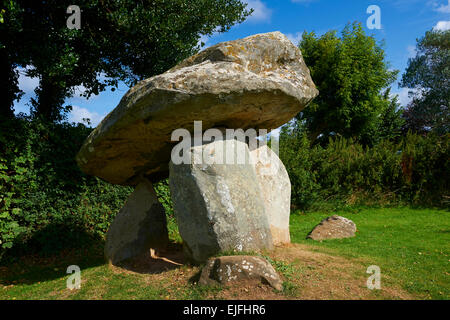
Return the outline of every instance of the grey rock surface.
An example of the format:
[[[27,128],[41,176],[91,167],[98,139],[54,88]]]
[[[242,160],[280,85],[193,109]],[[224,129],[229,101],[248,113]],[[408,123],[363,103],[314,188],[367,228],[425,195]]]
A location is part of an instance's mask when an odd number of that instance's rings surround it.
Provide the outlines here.
[[[321,221],[310,233],[307,238],[315,240],[340,239],[354,237],[357,230],[356,225],[354,222],[346,218],[336,215],[334,215]]]
[[[254,166],[249,163],[245,164],[216,164],[222,162],[213,160],[224,152],[230,152],[242,150],[247,160],[250,158],[247,144],[234,140],[219,140],[214,142],[190,148],[192,160],[190,164],[182,164],[176,165],[171,162],[169,180],[174,209],[179,228],[180,234],[184,242],[188,258],[196,262],[204,262],[210,257],[220,252],[233,250],[238,251],[257,251],[263,249],[272,249],[273,245],[268,218],[266,213],[261,189],[257,179]],[[207,154],[211,164],[196,164],[194,159],[202,156],[202,154]],[[226,143],[231,143],[231,150],[229,144],[227,150],[223,151]]]
[[[268,217],[272,237],[274,245],[280,245],[290,243],[289,221],[290,217],[291,183],[285,167],[277,155],[266,145],[249,151],[255,165],[256,173],[262,191],[262,195],[265,206],[265,211]]]
[[[205,266],[202,270],[199,282],[200,285],[210,285],[219,284],[226,285],[235,282],[242,284],[247,281],[258,281],[267,284],[280,291],[283,289],[282,282],[278,274],[273,267],[267,260],[260,257],[252,256],[221,256],[223,257],[212,258],[208,260]]]
[[[234,128],[275,129],[287,122],[307,106],[318,93],[299,49],[284,35],[279,32],[273,32],[248,37],[243,39],[221,43],[211,47],[185,60],[175,67],[160,75],[141,81],[126,93],[116,108],[106,116],[85,141],[77,156],[78,165],[87,174],[97,176],[111,183],[125,185],[136,185],[142,175],[153,181],[166,176],[172,148],[171,135],[176,128],[184,128],[193,133],[194,121],[203,121],[203,129],[218,127]]]
[[[124,260],[138,256],[153,249],[164,249],[168,242],[168,235],[165,210],[158,200],[152,185],[149,181],[143,180],[129,197],[123,207],[116,216],[107,233],[105,248],[105,256],[110,263],[115,264]]]

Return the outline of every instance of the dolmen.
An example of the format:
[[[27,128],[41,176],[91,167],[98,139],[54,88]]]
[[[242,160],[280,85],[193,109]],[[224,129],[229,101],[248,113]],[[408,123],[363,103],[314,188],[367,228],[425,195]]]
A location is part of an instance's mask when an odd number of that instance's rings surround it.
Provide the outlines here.
[[[105,256],[113,265],[154,249],[163,249],[168,240],[165,212],[158,200],[152,184],[168,177],[175,214],[185,253],[192,262],[201,263],[222,252],[271,250],[274,246],[290,242],[289,225],[291,186],[285,167],[277,156],[275,138],[271,142],[271,148],[264,142],[268,132],[288,122],[307,106],[318,94],[300,50],[278,31],[214,45],[187,59],[168,71],[140,82],[128,91],[114,110],[106,116],[85,141],[76,158],[79,166],[86,174],[93,175],[111,183],[136,187],[110,226],[105,244]]]

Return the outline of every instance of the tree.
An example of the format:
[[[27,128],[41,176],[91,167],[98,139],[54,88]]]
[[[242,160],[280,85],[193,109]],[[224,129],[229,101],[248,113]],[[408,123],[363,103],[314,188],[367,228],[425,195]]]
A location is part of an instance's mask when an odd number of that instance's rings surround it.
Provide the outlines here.
[[[336,31],[331,31],[318,38],[314,32],[305,32],[299,45],[306,63],[310,69],[312,78],[319,90],[320,94],[297,118],[308,131],[310,140],[318,142],[327,142],[329,136],[340,135],[347,138],[352,137],[363,143],[370,143],[380,123],[380,116],[391,104],[390,98],[384,94],[383,89],[387,88],[394,80],[398,71],[390,71],[385,60],[385,53],[372,36],[367,36],[360,23],[354,23],[346,26],[342,32],[342,36],[338,37]]]
[[[20,56],[20,52],[12,50],[7,50],[4,43],[9,41],[9,37],[12,29],[17,29],[21,27],[17,22],[15,14],[16,14],[14,3],[3,1],[3,5],[0,9],[0,36],[1,34],[0,43],[0,87],[3,91],[2,95],[2,99],[0,99],[0,120],[3,118],[12,118],[14,114],[12,109],[14,101],[19,100],[22,94],[20,91],[18,83],[19,73],[14,65],[23,63]],[[7,10],[12,23],[4,24]]]
[[[12,93],[1,107],[4,114],[10,114],[12,103],[20,93],[11,79],[17,78],[16,68],[30,66],[27,70],[27,75],[40,78],[40,83],[36,91],[36,99],[31,101],[33,114],[52,120],[61,120],[64,115],[63,103],[66,98],[74,95],[74,88],[81,85],[87,89],[83,94],[87,97],[93,94],[97,94],[108,86],[117,86],[118,81],[124,81],[131,86],[141,79],[162,73],[182,60],[198,51],[200,37],[215,32],[225,32],[237,23],[243,22],[252,11],[246,10],[246,4],[238,0],[81,0],[76,3],[82,9],[80,30],[70,29],[65,25],[69,15],[65,13],[72,0],[2,0],[3,21],[0,25],[1,37],[0,41],[1,55],[9,58],[2,61],[4,69],[11,72],[1,74],[1,83],[11,83],[9,89]]]
[[[440,134],[449,133],[450,119],[449,109],[450,101],[450,30],[444,31],[432,30],[425,33],[425,36],[417,40],[417,52],[416,57],[409,59],[407,68],[402,77],[400,87],[405,87],[411,89],[410,93],[413,97],[412,102],[408,105],[404,115],[406,122],[406,129],[412,130],[418,132],[424,132],[433,130]]]
[[[376,143],[382,140],[395,140],[399,138],[402,134],[402,129],[406,121],[403,118],[403,111],[398,100],[398,96],[394,96],[393,98],[390,98],[390,88],[384,93],[385,97],[385,100],[390,102],[387,106],[382,112],[379,117],[379,122],[376,128],[376,131],[372,132],[372,136]]]

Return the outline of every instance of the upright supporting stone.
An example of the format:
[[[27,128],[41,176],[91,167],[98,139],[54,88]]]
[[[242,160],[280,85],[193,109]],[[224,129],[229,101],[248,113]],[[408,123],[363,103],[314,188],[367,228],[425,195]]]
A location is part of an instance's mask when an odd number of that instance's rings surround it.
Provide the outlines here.
[[[169,167],[170,171],[169,179],[174,208],[181,236],[185,244],[187,257],[196,262],[204,262],[210,257],[220,252],[233,250],[240,251],[254,251],[273,248],[271,233],[260,188],[254,166],[249,163],[243,164],[215,164],[223,162],[221,157],[225,154],[230,155],[230,149],[223,153],[225,142],[231,143],[231,150],[240,150],[245,159],[249,159],[248,147],[245,143],[233,140],[229,141],[220,140],[207,144],[191,147],[191,164],[185,164],[175,165],[171,162]],[[193,159],[201,159],[204,152],[207,156],[209,164],[196,164]],[[238,152],[231,151],[236,158]]]
[[[158,200],[155,192],[151,183],[145,179],[140,182],[134,191],[129,197],[124,206],[117,215],[108,230],[105,248],[105,256],[110,263],[115,264],[123,260],[137,256],[150,251],[150,249],[160,249],[165,248],[168,242],[168,234],[166,222],[165,210]]]
[[[266,211],[268,218],[273,241],[274,245],[278,245],[290,243],[289,221],[290,215],[291,183],[285,167],[279,158],[268,146],[265,145],[249,152],[255,165],[256,173],[261,189]]]

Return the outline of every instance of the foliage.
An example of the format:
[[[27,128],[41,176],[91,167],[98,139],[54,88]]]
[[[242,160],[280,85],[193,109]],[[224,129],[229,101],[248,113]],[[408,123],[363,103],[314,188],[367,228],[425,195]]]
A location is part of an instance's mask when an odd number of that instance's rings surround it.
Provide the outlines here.
[[[91,129],[80,124],[50,123],[24,117],[0,123],[0,245],[2,252],[14,246],[17,251],[52,252],[68,247],[81,246],[93,240],[103,238],[113,218],[122,206],[132,189],[109,184],[96,178],[83,175],[73,158]],[[449,136],[430,135],[426,137],[410,134],[397,142],[385,140],[370,148],[364,147],[352,139],[338,138],[331,139],[326,147],[318,145],[312,146],[305,133],[297,128],[283,128],[281,133],[280,156],[286,167],[292,183],[292,205],[303,210],[322,208],[334,209],[360,203],[405,203],[448,206]],[[167,213],[171,235],[181,241],[178,234],[167,179],[155,185],[156,192]]]
[[[158,197],[158,199],[163,206],[166,212],[169,217],[174,218],[174,214],[172,202],[170,192],[168,179],[163,179],[165,180],[162,180],[158,183],[154,185],[154,187]]]
[[[314,167],[314,160],[313,155],[310,151],[310,141],[305,133],[296,127],[292,129],[285,125],[280,133],[279,156],[286,168],[292,185],[291,190],[291,205],[296,206],[300,206],[304,208],[309,208],[319,199],[320,186],[317,182],[317,173]]]
[[[403,110],[400,105],[398,101],[398,96],[394,96],[390,101],[388,106],[384,109],[380,115],[378,124],[375,132],[371,132],[373,142],[377,143],[384,140],[397,140],[402,134],[402,129],[405,123],[403,116]],[[390,94],[390,90],[388,89],[385,94],[385,98],[387,101]]]
[[[299,45],[306,63],[310,69],[312,78],[320,93],[306,109],[297,116],[298,120],[303,123],[309,133],[310,140],[314,142],[318,137],[321,142],[327,142],[329,137],[335,135],[340,135],[347,138],[354,138],[365,144],[372,143],[380,123],[379,115],[392,105],[388,95],[382,94],[381,90],[387,88],[395,79],[397,71],[390,71],[385,60],[385,54],[383,50],[376,42],[374,38],[366,35],[360,23],[345,26],[340,39],[334,31],[330,31],[318,38],[314,32],[304,32]]]
[[[5,250],[14,246],[17,252],[26,251],[47,253],[58,251],[64,248],[78,247],[97,239],[102,240],[115,216],[131,192],[133,188],[112,185],[94,177],[87,176],[81,172],[76,163],[75,156],[84,140],[92,129],[81,124],[51,123],[28,117],[23,117],[0,123],[0,257]],[[154,185],[158,198],[166,210],[170,232],[173,237],[180,241],[173,211],[167,179]]]
[[[41,80],[36,92],[36,98],[31,101],[34,113],[49,120],[60,120],[65,117],[60,111],[68,111],[70,107],[62,108],[65,98],[74,96],[76,86],[82,86],[86,89],[83,94],[88,97],[93,94],[97,94],[108,86],[116,86],[120,79],[130,85],[141,79],[163,72],[198,50],[200,36],[229,30],[232,26],[243,21],[251,12],[246,9],[246,4],[238,0],[146,0],[137,2],[133,0],[81,0],[76,3],[82,11],[81,18],[81,29],[70,29],[66,27],[67,9],[73,1],[65,0],[30,1],[26,0],[2,0],[0,3],[3,21],[0,25],[0,56],[2,62],[1,83],[7,85],[8,94],[2,102],[1,108],[4,115],[12,115],[11,108],[13,100],[18,98],[20,91],[14,79],[17,75],[17,67],[29,67],[26,72],[28,76],[37,77]]]
[[[443,136],[431,135],[427,137],[410,134],[396,142],[388,140],[384,140],[372,147],[365,147],[351,138],[347,139],[342,137],[330,138],[326,147],[318,145],[312,146],[305,132],[294,128],[283,128],[280,137],[280,157],[287,169],[292,185],[292,205],[303,210],[322,209],[330,205],[332,210],[349,204],[362,203],[407,203],[423,205],[448,206],[449,187],[448,174],[450,170],[450,135]]]
[[[132,189],[108,184],[96,178],[85,176],[79,169],[74,159],[76,153],[91,129],[80,124],[74,125],[66,123],[54,124],[23,118],[0,123],[0,254],[6,249],[16,245],[17,249],[27,246],[27,250],[49,252],[75,246],[81,246],[91,239],[102,237],[107,230],[112,219],[123,204]]]
[[[18,64],[23,63],[20,54],[11,50],[7,50],[4,46],[4,42],[7,37],[6,35],[8,29],[19,28],[18,22],[13,22],[8,25],[4,23],[5,19],[6,11],[8,11],[12,17],[16,18],[15,9],[15,2],[3,1],[0,6],[0,32],[1,36],[0,43],[0,86],[2,89],[2,98],[0,101],[0,122],[2,118],[10,118],[14,117],[13,108],[14,101],[19,100],[23,94],[19,88],[18,80],[19,78],[19,74],[13,63],[13,61]]]
[[[450,119],[449,109],[450,101],[450,30],[443,31],[435,30],[426,32],[425,36],[417,40],[417,53],[416,57],[409,59],[407,68],[400,84],[401,87],[406,87],[412,90],[413,99],[405,113],[407,124],[406,128],[418,132],[433,130],[440,134],[449,133]]]

